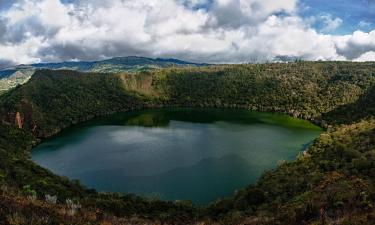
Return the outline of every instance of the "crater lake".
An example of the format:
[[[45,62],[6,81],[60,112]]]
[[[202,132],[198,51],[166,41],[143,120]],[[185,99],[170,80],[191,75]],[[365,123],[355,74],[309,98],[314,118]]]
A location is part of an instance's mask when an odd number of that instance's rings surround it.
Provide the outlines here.
[[[197,109],[180,108],[176,109],[151,109],[118,114],[89,121],[69,128],[52,138],[46,140],[32,150],[33,161],[57,174],[79,180],[88,187],[107,192],[134,193],[143,196],[165,200],[190,200],[197,205],[203,205],[222,197],[232,196],[233,192],[255,182],[263,172],[275,168],[278,164],[293,160],[306,149],[309,144],[323,132],[321,128],[307,121],[276,113],[266,113],[228,109]]]

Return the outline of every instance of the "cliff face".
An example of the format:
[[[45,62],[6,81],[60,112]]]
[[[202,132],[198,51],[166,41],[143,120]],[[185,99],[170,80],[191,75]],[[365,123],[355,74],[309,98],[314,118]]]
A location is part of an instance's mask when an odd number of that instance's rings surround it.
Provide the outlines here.
[[[22,129],[24,124],[23,125],[24,119],[19,112],[17,112],[15,118],[15,123],[18,128]]]
[[[27,99],[23,98],[17,98],[22,96],[23,95],[19,95],[13,100],[17,100],[20,99],[19,101],[14,104],[10,104],[14,102],[13,101],[9,101],[3,100],[3,106],[0,110],[0,119],[3,123],[13,125],[18,128],[28,130],[35,132],[37,128],[36,121],[35,123],[34,109],[33,105]]]
[[[155,98],[161,95],[154,89],[153,82],[154,77],[152,74],[148,73],[132,74],[127,74],[123,73],[121,74],[116,74],[120,79],[124,88],[125,91],[137,93],[141,95],[147,96],[149,98]]]

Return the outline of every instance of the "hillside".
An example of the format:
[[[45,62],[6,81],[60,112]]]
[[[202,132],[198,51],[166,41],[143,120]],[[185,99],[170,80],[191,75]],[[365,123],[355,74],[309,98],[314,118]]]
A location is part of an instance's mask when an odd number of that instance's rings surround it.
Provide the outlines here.
[[[82,205],[81,214],[85,215],[99,211],[113,221],[129,218],[160,220],[177,224],[187,224],[202,221],[220,222],[224,224],[317,224],[321,222],[341,224],[373,224],[375,216],[374,206],[375,200],[375,129],[374,100],[375,71],[373,63],[323,62],[300,62],[287,64],[272,64],[213,66],[194,68],[168,68],[134,74],[128,73],[85,73],[67,70],[40,70],[25,84],[9,91],[0,97],[1,141],[1,157],[0,177],[3,184],[15,199],[25,199],[29,196],[35,196],[35,202],[27,204],[44,204],[46,194],[58,197],[56,208],[66,207],[66,199],[73,199]],[[72,125],[95,117],[134,109],[172,106],[235,108],[274,112],[282,112],[312,121],[328,129],[295,162],[280,164],[277,169],[265,173],[256,184],[249,186],[238,192],[231,198],[219,200],[206,208],[196,208],[188,202],[178,203],[146,200],[135,196],[122,196],[115,194],[99,194],[83,187],[77,182],[56,176],[34,164],[29,158],[29,152],[32,145]],[[46,202],[46,207],[32,213],[30,209],[16,212],[19,217],[43,212],[47,218],[62,222],[61,215],[47,208],[55,208]],[[0,220],[9,221],[9,210],[0,211]],[[16,201],[2,198],[0,202]]]
[[[190,66],[194,67],[208,65],[206,64],[193,63],[175,59],[169,59],[157,58],[155,59],[143,57],[129,56],[127,57],[120,57],[99,61],[84,62],[86,61],[51,63],[42,63],[27,65],[21,65],[13,67],[0,69],[0,93],[24,83],[30,78],[35,71],[40,69],[67,70],[74,70],[84,72],[99,72],[103,73],[124,72],[138,72],[148,70],[170,67],[185,67]]]
[[[31,67],[46,69],[71,69],[80,71],[85,72],[109,72],[132,71],[143,70],[151,68],[162,68],[174,66],[178,67],[181,66],[201,66],[206,64],[193,63],[175,59],[166,59],[158,58],[154,59],[150,58],[133,56],[127,57],[118,57],[101,61],[85,62],[82,61],[78,62],[47,63],[36,64],[32,64]]]

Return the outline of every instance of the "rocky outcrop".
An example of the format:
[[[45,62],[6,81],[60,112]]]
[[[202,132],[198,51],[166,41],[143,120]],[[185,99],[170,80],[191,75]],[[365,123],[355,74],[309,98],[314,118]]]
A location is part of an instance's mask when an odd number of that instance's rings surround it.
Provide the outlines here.
[[[21,115],[20,112],[16,112],[15,120],[15,124],[18,128],[22,129],[24,125],[24,119]]]

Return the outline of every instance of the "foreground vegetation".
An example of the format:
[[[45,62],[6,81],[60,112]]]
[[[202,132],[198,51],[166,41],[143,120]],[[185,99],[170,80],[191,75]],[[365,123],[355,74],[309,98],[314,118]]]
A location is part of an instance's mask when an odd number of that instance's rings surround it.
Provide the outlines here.
[[[318,62],[298,62],[300,63],[279,64],[216,66],[197,68],[172,68],[134,74],[109,74],[81,73],[73,71],[60,71],[40,70],[25,84],[3,94],[0,98],[0,115],[2,123],[0,127],[0,180],[3,196],[0,200],[0,220],[7,224],[32,223],[26,218],[44,218],[37,223],[93,224],[104,222],[115,224],[138,223],[153,221],[160,221],[178,224],[191,224],[199,222],[233,224],[375,224],[375,218],[375,74],[374,63]],[[327,129],[295,162],[280,164],[278,168],[263,175],[258,182],[239,191],[233,197],[220,200],[203,209],[196,208],[188,202],[166,202],[145,199],[131,195],[106,194],[87,189],[77,182],[57,176],[30,161],[30,148],[40,141],[57,133],[69,126],[96,117],[118,112],[150,107],[160,107],[164,106],[214,107],[225,108],[245,108],[250,110],[283,112],[293,116],[311,120]]]

